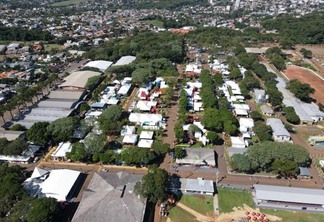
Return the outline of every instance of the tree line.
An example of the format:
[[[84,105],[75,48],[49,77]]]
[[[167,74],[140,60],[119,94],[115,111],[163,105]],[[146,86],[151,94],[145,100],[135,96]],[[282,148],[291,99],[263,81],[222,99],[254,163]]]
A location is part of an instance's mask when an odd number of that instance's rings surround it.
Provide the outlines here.
[[[29,30],[24,28],[18,27],[10,27],[0,26],[0,40],[3,41],[48,41],[53,39],[54,38],[51,34],[51,33],[47,31],[37,30]]]

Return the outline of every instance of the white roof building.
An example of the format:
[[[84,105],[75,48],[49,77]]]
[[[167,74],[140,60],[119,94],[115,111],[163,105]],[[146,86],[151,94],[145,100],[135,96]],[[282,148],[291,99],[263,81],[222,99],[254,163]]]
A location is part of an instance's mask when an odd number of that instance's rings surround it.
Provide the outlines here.
[[[142,131],[140,135],[140,139],[152,139],[153,138],[154,132],[152,131]]]
[[[54,159],[60,159],[60,158],[64,159],[66,155],[67,152],[71,152],[72,148],[72,144],[70,142],[66,142],[66,143],[61,142],[57,148],[51,155]]]
[[[128,134],[135,134],[136,129],[135,126],[133,126],[125,125],[124,127],[123,125],[121,132],[121,136],[124,136]]]
[[[110,67],[113,63],[113,62],[102,60],[98,60],[94,61],[91,61],[85,65],[83,66],[86,67],[90,67],[99,69],[101,72],[105,72],[106,69]]]
[[[231,143],[233,148],[246,148],[246,144],[243,138],[241,137],[232,137],[231,135],[230,139],[231,137]]]
[[[213,168],[216,164],[215,157],[215,152],[213,149],[197,148],[186,148],[185,151],[186,151],[186,155],[184,158],[180,159],[176,159],[176,163],[178,164],[193,165],[212,166]]]
[[[240,126],[240,132],[244,133],[250,131],[254,126],[254,120],[251,118],[242,118],[244,117],[240,118],[239,122]]]
[[[320,189],[313,189],[292,187],[276,186],[256,184],[252,186],[254,186],[253,198],[258,206],[259,207],[267,207],[271,206],[271,208],[279,208],[295,210],[305,210],[305,211],[309,210],[314,212],[318,211],[323,212],[324,200],[323,198],[324,194],[324,190]]]
[[[137,102],[136,107],[137,108],[142,111],[151,111],[152,107],[154,107],[158,104],[157,103],[156,101],[145,101],[141,100]]]
[[[138,123],[142,125],[143,124],[145,123],[150,124],[154,124],[154,125],[162,121],[162,116],[161,114],[157,114],[141,113],[131,113],[129,117],[129,121],[134,123]]]
[[[133,62],[136,58],[135,56],[124,56],[120,58],[114,65],[115,66],[123,65],[127,65]]]
[[[122,143],[131,144],[135,144],[137,142],[138,136],[135,134],[126,134],[123,139]]]
[[[150,139],[141,139],[138,144],[137,146],[141,148],[151,148],[154,141]]]
[[[31,196],[44,197],[52,197],[56,199],[60,202],[63,201],[69,201],[74,196],[70,196],[73,194],[72,189],[80,175],[79,171],[70,170],[66,169],[62,169],[47,171],[37,168],[36,167],[31,177],[29,178],[22,184],[28,191]]]
[[[272,132],[273,137],[276,142],[292,142],[291,139],[291,137],[289,133],[285,127],[280,119],[274,118],[268,118],[267,121],[267,125],[268,125],[272,128],[273,134]]]

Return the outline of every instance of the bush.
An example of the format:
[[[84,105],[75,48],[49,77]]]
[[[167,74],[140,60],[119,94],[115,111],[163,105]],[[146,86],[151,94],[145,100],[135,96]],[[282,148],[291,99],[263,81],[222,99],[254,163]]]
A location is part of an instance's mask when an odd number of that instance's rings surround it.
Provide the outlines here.
[[[295,112],[294,108],[292,107],[284,107],[283,110],[285,112],[285,116],[288,122],[292,123],[293,124],[298,124],[300,123],[300,119],[298,115]]]

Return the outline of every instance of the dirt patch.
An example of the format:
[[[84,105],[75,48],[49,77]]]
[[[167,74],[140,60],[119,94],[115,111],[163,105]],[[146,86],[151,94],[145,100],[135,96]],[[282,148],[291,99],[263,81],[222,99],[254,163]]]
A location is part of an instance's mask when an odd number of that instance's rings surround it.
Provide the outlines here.
[[[247,219],[248,216],[252,217],[250,221],[253,221],[253,213],[257,215],[257,214],[260,216],[255,216],[255,217],[259,218],[262,214],[259,210],[260,209],[254,209],[244,204],[244,206],[243,207],[233,208],[233,212],[229,213],[222,214],[218,217],[216,221],[219,222],[239,221],[240,221],[243,219]],[[282,221],[282,218],[279,218],[279,217],[267,214],[266,213],[264,218],[267,218],[270,222],[278,221]],[[247,215],[247,212],[249,212],[249,215]]]
[[[324,103],[324,87],[323,89],[324,82],[323,80],[310,71],[306,69],[295,66],[288,66],[286,70],[284,72],[286,76],[290,79],[297,79],[301,81],[303,83],[308,83],[311,87],[315,89],[315,93],[311,95],[312,99],[316,99],[316,103]]]

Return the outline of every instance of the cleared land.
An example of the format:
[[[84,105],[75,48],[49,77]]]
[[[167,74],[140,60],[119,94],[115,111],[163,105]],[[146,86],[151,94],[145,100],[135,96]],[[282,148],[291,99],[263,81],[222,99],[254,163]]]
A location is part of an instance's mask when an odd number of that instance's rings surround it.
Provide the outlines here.
[[[297,79],[301,81],[303,83],[308,83],[311,87],[315,89],[315,93],[310,96],[315,99],[317,103],[324,103],[324,87],[323,89],[324,82],[323,80],[310,71],[306,69],[295,66],[288,66],[286,70],[284,72],[286,76],[290,79]]]
[[[68,0],[66,1],[57,2],[52,4],[51,5],[51,6],[56,7],[60,7],[72,5],[76,5],[80,4],[84,2],[88,2],[90,0]]]

